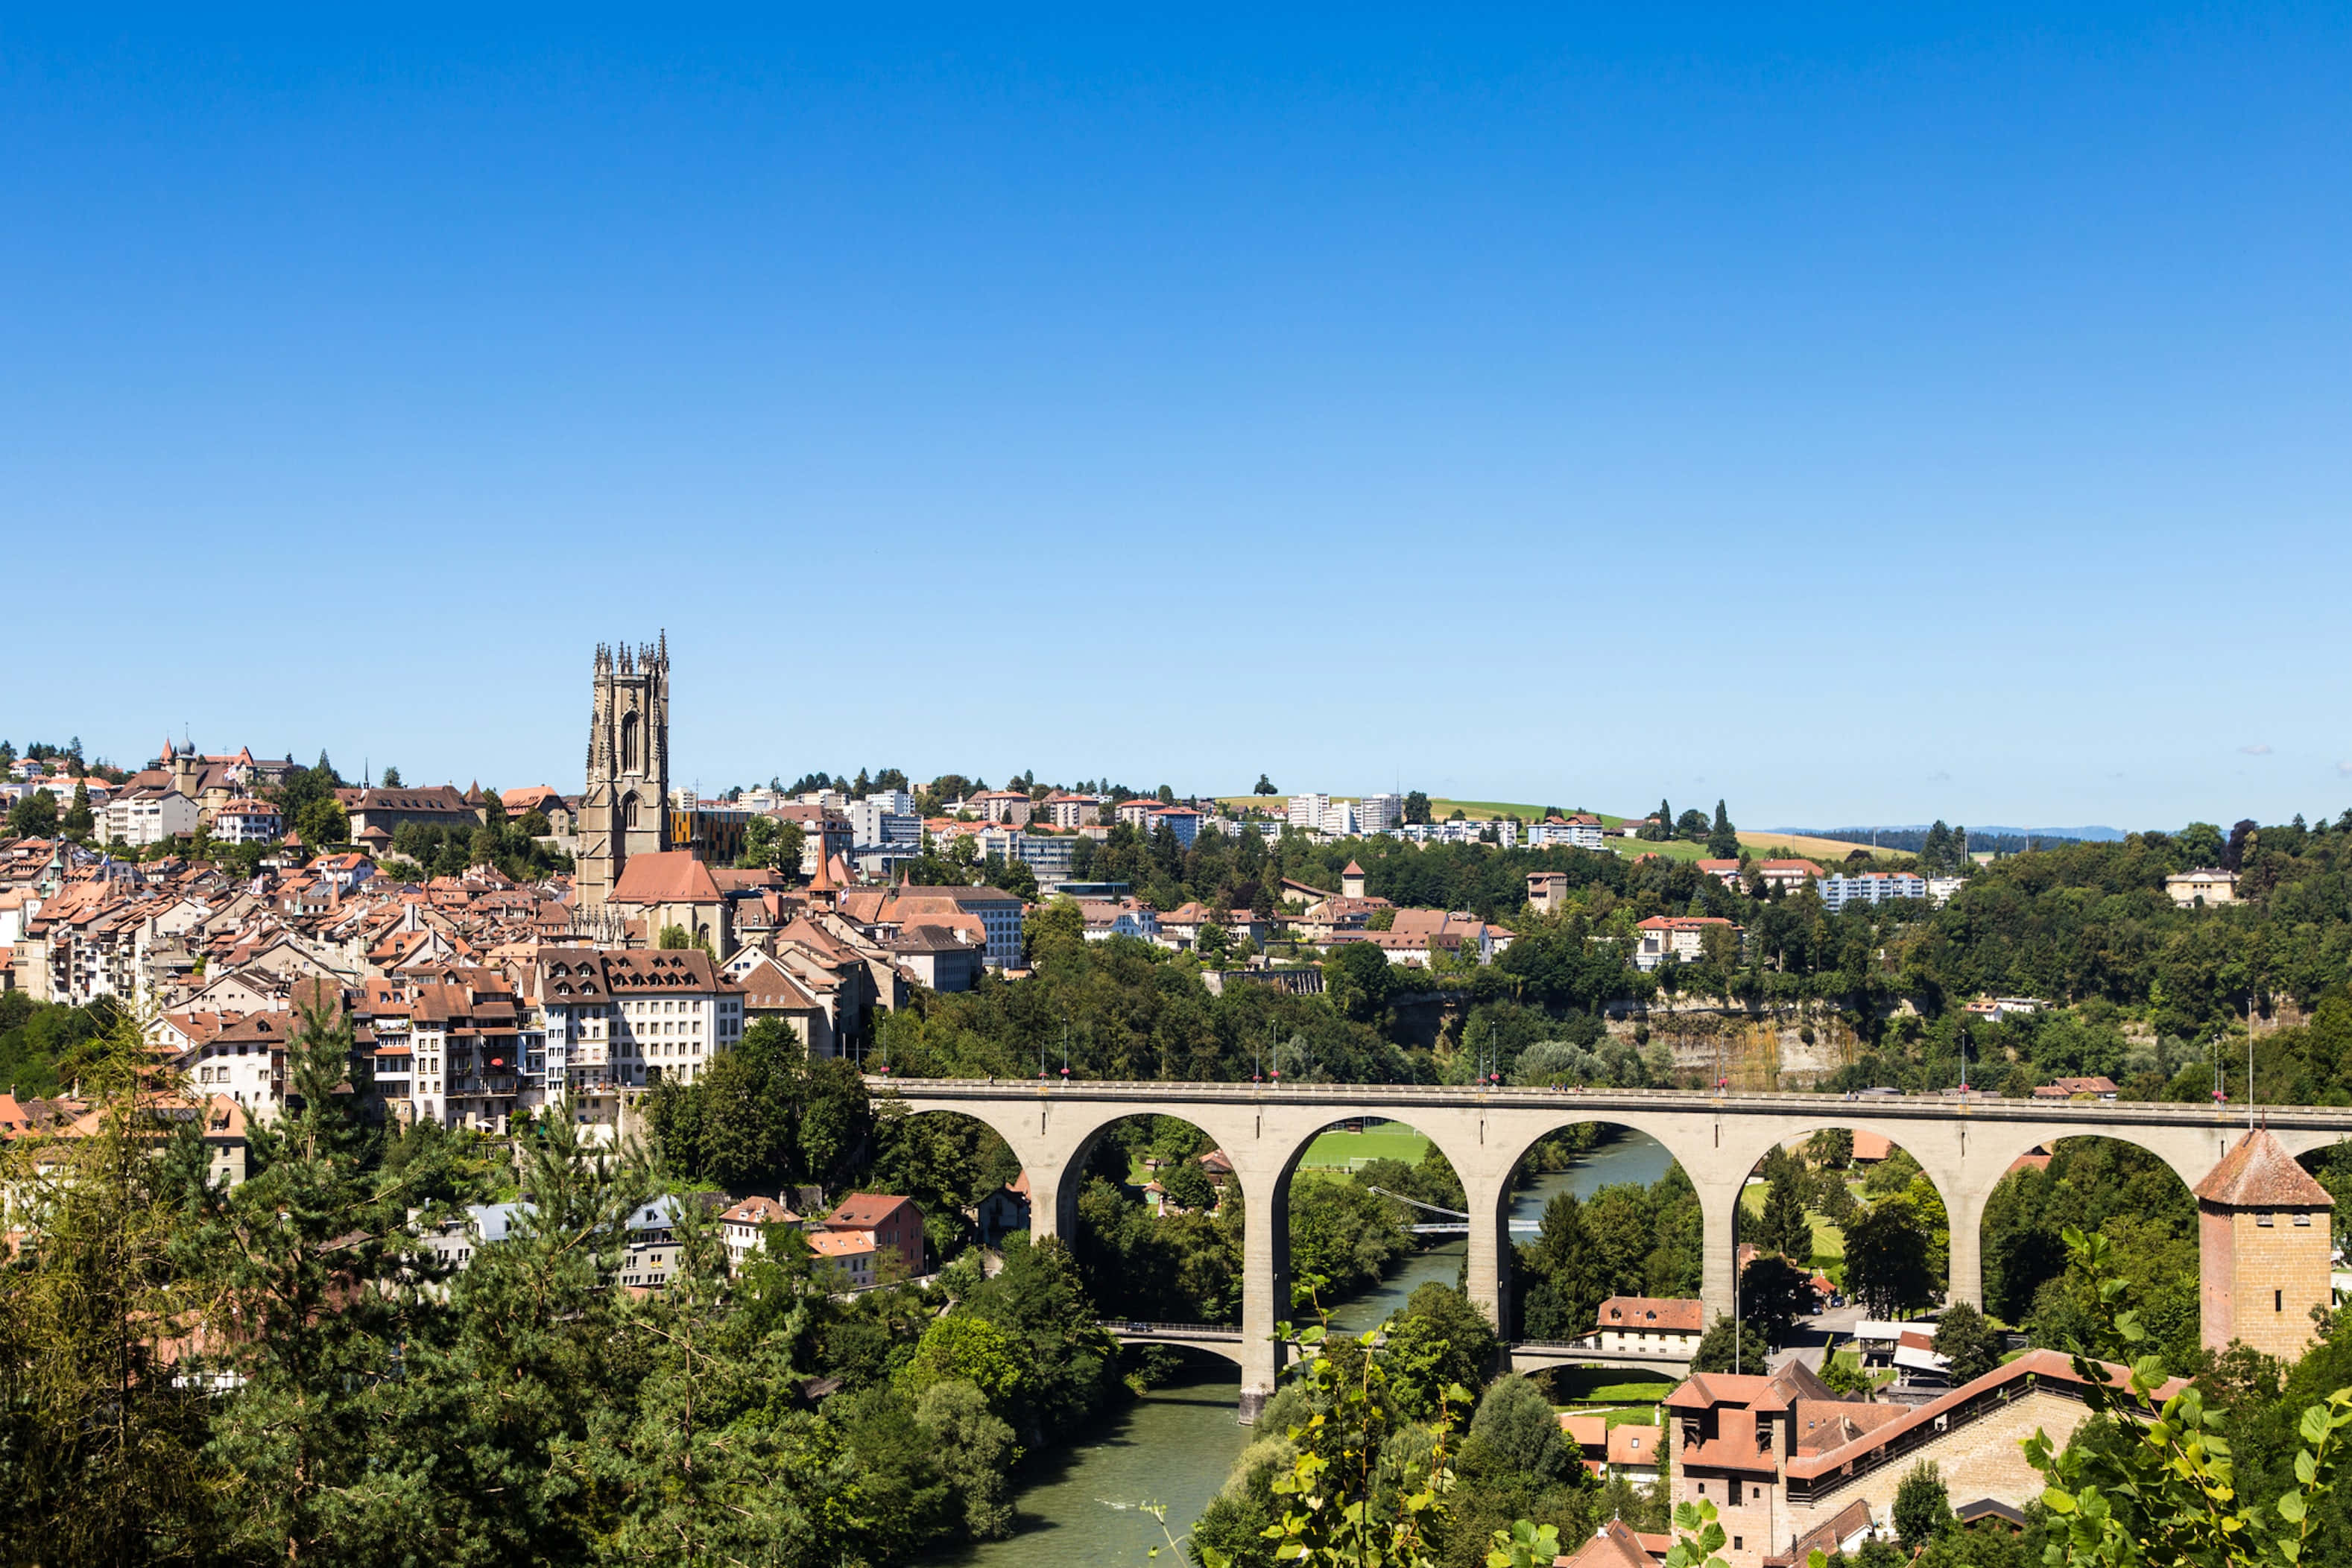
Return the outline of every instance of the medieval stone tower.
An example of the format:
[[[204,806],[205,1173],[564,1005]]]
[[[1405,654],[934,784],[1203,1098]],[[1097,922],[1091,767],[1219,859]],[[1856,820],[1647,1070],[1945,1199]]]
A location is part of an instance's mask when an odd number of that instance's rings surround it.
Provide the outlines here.
[[[593,663],[593,704],[580,831],[581,851],[577,862],[578,905],[584,910],[607,901],[630,856],[668,849],[668,668],[665,633],[657,643],[636,647],[598,646]]]
[[[2332,1197],[2265,1129],[2250,1131],[2194,1189],[2200,1215],[2202,1337],[2205,1347],[2219,1352],[2236,1340],[2290,1363],[2299,1357],[2316,1335],[2311,1310],[2331,1305]]]

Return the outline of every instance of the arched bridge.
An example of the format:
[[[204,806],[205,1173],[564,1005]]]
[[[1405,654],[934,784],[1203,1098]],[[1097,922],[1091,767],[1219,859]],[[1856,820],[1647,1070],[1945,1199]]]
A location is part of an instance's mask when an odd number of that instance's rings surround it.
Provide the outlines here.
[[[1913,1155],[1942,1197],[1950,1219],[1949,1295],[1981,1306],[1980,1226],[1986,1199],[2019,1156],[2053,1140],[2087,1135],[2115,1138],[2154,1152],[2194,1188],[2246,1130],[2246,1112],[2200,1105],[1916,1097],[1323,1084],[873,1079],[868,1088],[915,1112],[959,1112],[985,1122],[1006,1140],[1030,1179],[1033,1233],[1042,1237],[1071,1231],[1088,1149],[1111,1123],[1131,1116],[1176,1115],[1199,1125],[1232,1161],[1246,1205],[1243,1321],[1237,1338],[1245,1420],[1272,1391],[1280,1364],[1275,1326],[1288,1311],[1287,1187],[1310,1142],[1335,1122],[1367,1116],[1402,1121],[1433,1141],[1451,1163],[1468,1194],[1468,1292],[1498,1324],[1509,1321],[1505,1257],[1515,1166],[1540,1138],[1580,1122],[1607,1122],[1644,1132],[1664,1145],[1696,1187],[1705,1223],[1704,1299],[1711,1318],[1733,1309],[1734,1212],[1748,1174],[1775,1143],[1832,1127],[1881,1133]],[[2352,1136],[2352,1109],[2266,1107],[2262,1120],[2290,1152],[2300,1154]]]

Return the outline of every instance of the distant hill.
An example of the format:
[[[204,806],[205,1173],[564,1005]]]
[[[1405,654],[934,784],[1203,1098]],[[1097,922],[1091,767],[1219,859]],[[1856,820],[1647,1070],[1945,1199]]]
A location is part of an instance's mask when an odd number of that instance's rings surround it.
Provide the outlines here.
[[[2110,826],[2032,827],[1967,825],[1966,831],[1969,850],[2008,855],[2064,842],[2106,842],[2122,840],[2126,834]],[[1919,852],[1932,824],[1913,824],[1897,826],[1852,826],[1822,829],[1790,828],[1782,832],[1850,841],[1907,853]]]

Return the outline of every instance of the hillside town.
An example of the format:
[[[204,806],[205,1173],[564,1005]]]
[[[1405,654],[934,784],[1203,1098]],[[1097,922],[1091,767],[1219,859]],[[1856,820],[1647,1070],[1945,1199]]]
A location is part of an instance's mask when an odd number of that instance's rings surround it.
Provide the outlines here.
[[[485,1174],[400,1211],[410,1262],[448,1300],[538,1245],[554,1194],[527,1171],[552,1135],[582,1180],[611,1160],[657,1162],[595,1227],[610,1289],[646,1304],[772,1286],[779,1267],[841,1324],[911,1310],[939,1327],[1043,1250],[1073,1245],[1067,1311],[1118,1361],[1235,1340],[1244,1171],[1181,1117],[1135,1117],[1086,1147],[1084,1187],[1045,1192],[993,1131],[919,1157],[889,1104],[900,1080],[1006,1081],[1030,1095],[1141,1072],[1106,1038],[1145,993],[1230,1010],[1192,1080],[1340,1089],[1349,1081],[1559,1093],[1826,1089],[1842,1110],[1882,1096],[2064,1112],[2205,1096],[2205,1064],[2160,1012],[2134,1032],[2068,979],[2030,994],[2003,969],[1937,1007],[1888,951],[2000,894],[2015,864],[1937,823],[1916,853],[1735,829],[1726,812],[1471,811],[1413,794],[1186,795],[1100,784],[815,774],[702,796],[674,783],[667,638],[593,652],[583,784],[420,785],[169,742],[135,771],[52,745],[3,746],[9,835],[0,840],[0,1021],[131,1033],[149,1152],[183,1139],[208,1192],[267,1188],[287,1136],[330,1114],[388,1140],[455,1139]],[[1815,1552],[1868,1563],[1912,1539],[1929,1482],[1950,1541],[2014,1540],[2046,1524],[2021,1444],[2038,1431],[2063,1447],[2126,1370],[2052,1343],[2063,1259],[2006,1254],[1982,1289],[1956,1279],[1943,1173],[1875,1130],[1787,1140],[1743,1181],[1730,1317],[1706,1298],[1684,1167],[1601,1191],[1559,1173],[1627,1135],[1591,1122],[1514,1173],[1516,1308],[1424,1283],[1388,1331],[1440,1321],[1486,1401],[1538,1412],[1559,1515],[1591,1521],[1553,1555],[1573,1568],[1654,1568],[1672,1548],[1675,1510],[1706,1505],[1731,1568],[1792,1568]],[[2259,1127],[2179,1197],[2198,1310],[2177,1333],[2184,1357],[2312,1355],[2342,1289],[2335,1164],[2309,1168]],[[1445,1153],[1401,1119],[1356,1112],[1317,1138],[1287,1190],[1291,1229],[1340,1302],[1445,1259],[1438,1237],[1476,1228]],[[29,1160],[8,1192],[11,1245],[37,1254],[48,1209],[34,1194],[122,1127],[70,1050],[0,1059],[0,1146]],[[2259,846],[2314,844],[2302,822],[2134,838],[2147,900],[2191,935],[2275,895],[2283,874]],[[1238,1550],[1265,1521],[1265,1477],[1244,1468],[1198,1528]],[[2058,1135],[2009,1163],[2002,1190],[2038,1191],[2090,1166]],[[795,1362],[793,1398],[818,1411],[866,1374],[831,1353]],[[1242,1418],[1283,1426],[1303,1385],[1242,1395]],[[846,1121],[824,1155],[790,1149],[828,1098]],[[1605,1268],[1604,1201],[1642,1248]],[[2210,1100],[2226,1111],[2233,1085],[2217,1052]]]

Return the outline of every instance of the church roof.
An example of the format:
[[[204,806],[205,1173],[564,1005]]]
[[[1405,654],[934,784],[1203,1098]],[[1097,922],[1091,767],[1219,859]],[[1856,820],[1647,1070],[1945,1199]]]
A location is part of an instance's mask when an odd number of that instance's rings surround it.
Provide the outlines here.
[[[2250,1131],[2193,1190],[2200,1200],[2219,1205],[2248,1207],[2332,1207],[2333,1199],[2295,1161],[2265,1128]]]
[[[721,902],[723,896],[708,867],[690,851],[674,850],[630,855],[610,896],[611,902],[647,905],[676,903]]]

